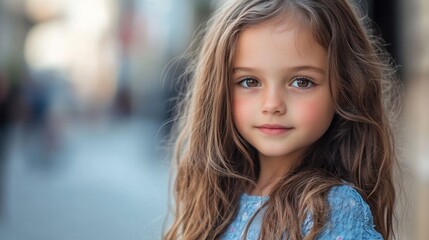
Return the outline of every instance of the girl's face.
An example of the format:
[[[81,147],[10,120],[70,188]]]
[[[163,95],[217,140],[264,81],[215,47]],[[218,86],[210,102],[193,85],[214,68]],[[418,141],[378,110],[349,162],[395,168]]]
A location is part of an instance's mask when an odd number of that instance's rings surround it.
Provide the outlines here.
[[[296,162],[308,147],[322,136],[329,126],[333,118],[335,110],[331,97],[327,73],[327,54],[325,49],[317,43],[309,29],[304,28],[290,20],[279,23],[263,24],[247,28],[239,36],[233,64],[232,86],[234,123],[238,131],[259,153],[261,161],[265,159],[278,159]]]

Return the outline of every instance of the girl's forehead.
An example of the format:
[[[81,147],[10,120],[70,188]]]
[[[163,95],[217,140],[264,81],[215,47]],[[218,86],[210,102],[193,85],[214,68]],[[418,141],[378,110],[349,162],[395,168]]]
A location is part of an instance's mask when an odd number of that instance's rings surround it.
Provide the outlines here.
[[[263,22],[252,25],[246,27],[240,32],[239,37],[240,38],[250,32],[258,31],[266,35],[271,35],[289,33],[294,33],[298,35],[303,41],[305,37],[308,38],[304,40],[310,40],[312,41],[316,39],[315,34],[313,30],[307,22],[301,17],[294,17],[298,14],[288,15],[274,18]]]
[[[328,71],[328,67],[327,50],[316,41],[310,27],[297,23],[295,20],[288,20],[267,22],[247,27],[240,33],[235,50],[232,64],[234,69],[259,69],[260,74],[263,72],[276,75],[293,72],[297,69],[318,69],[324,76]]]
[[[312,29],[308,26],[292,18],[288,18],[284,19],[277,19],[246,27],[239,35],[237,46],[238,49],[248,46],[249,48],[259,46],[260,47],[261,42],[267,45],[272,45],[279,48],[279,50],[285,47],[291,47],[286,45],[293,43],[296,48],[301,48],[318,49],[323,48],[318,42],[314,36]]]

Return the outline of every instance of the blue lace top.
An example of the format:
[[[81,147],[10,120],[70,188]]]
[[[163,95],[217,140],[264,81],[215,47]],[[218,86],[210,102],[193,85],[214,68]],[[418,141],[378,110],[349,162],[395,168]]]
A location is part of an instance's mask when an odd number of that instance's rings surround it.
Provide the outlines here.
[[[316,239],[321,240],[377,240],[383,239],[380,233],[375,230],[373,221],[373,217],[369,207],[358,192],[350,186],[346,185],[332,187],[328,194],[328,199],[331,211],[329,218],[323,230]],[[256,212],[257,215],[254,220],[250,224],[246,240],[254,240],[258,239],[263,212],[263,209],[257,213],[257,209],[261,207],[264,202],[268,200],[268,196],[255,196],[243,194],[240,199],[239,208],[238,212],[233,221],[222,236],[221,239],[226,240],[240,240],[248,222]],[[305,235],[310,231],[312,224],[310,214],[302,225],[303,233]]]

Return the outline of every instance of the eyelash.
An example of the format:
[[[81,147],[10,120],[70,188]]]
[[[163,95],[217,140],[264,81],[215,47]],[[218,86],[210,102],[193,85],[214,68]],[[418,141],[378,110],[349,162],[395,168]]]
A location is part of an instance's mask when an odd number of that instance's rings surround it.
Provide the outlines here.
[[[260,84],[261,85],[259,81],[255,79],[250,77],[247,77],[243,79],[238,82],[237,81],[237,85],[239,85],[245,88],[253,88],[251,87],[243,85],[249,80],[252,80],[256,82],[259,88]]]
[[[305,89],[313,87],[315,84],[312,80],[308,78],[303,76],[298,76],[300,77],[295,77],[290,85],[291,85],[296,88]],[[236,84],[241,86],[245,88],[254,88],[252,87],[243,85],[249,80],[251,80],[256,81],[256,82],[258,86],[254,86],[256,87],[260,87],[261,83],[257,80],[254,78],[250,77],[246,77],[238,82]],[[305,87],[293,86],[295,82],[299,81],[297,80],[303,80],[307,82],[310,86]]]
[[[299,77],[294,78],[291,84],[292,85],[298,80],[303,80],[307,82],[309,83],[307,84],[311,85],[306,87],[301,87],[295,86],[293,87],[305,89],[313,87],[315,85],[313,81],[308,78],[303,76],[299,76]]]

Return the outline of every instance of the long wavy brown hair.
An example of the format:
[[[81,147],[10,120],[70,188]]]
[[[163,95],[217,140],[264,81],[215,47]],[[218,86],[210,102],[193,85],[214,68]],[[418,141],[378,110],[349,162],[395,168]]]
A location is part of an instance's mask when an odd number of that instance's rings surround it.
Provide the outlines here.
[[[237,40],[241,32],[247,27],[263,23],[288,14],[296,18],[311,29],[317,42],[327,50],[328,58],[330,90],[336,111],[333,121],[324,135],[312,145],[301,161],[275,185],[269,195],[269,200],[262,206],[265,211],[261,226],[260,239],[280,239],[286,232],[289,240],[314,239],[323,229],[330,209],[327,203],[327,195],[331,187],[348,182],[360,193],[372,211],[376,230],[386,239],[393,237],[392,227],[394,218],[395,188],[393,181],[393,168],[396,162],[395,149],[385,102],[388,86],[395,76],[389,56],[379,46],[379,42],[370,31],[370,23],[354,5],[345,0],[231,0],[221,7],[208,22],[195,57],[190,64],[186,75],[189,79],[183,99],[178,106],[174,137],[175,180],[173,189],[175,205],[173,222],[163,238],[167,240],[180,239],[218,239],[236,215],[240,194],[256,184],[259,171],[257,151],[240,136],[233,124],[231,100],[231,71]],[[307,235],[303,237],[301,228],[307,213],[311,215],[314,224]]]

